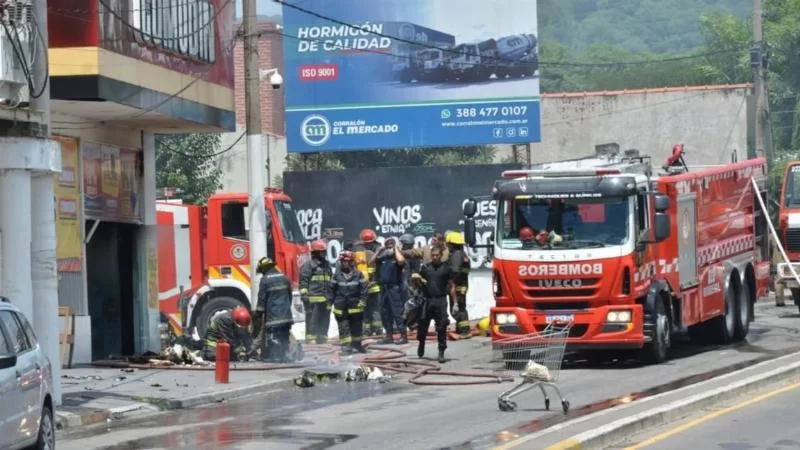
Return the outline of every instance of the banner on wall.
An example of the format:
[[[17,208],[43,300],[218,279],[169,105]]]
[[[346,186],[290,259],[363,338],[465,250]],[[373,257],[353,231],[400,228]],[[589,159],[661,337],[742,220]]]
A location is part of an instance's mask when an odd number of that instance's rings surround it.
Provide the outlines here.
[[[80,272],[82,265],[81,221],[79,204],[80,200],[79,169],[79,159],[78,140],[73,138],[58,136],[52,137],[61,144],[62,171],[57,177],[55,189],[56,199],[57,264],[59,272]]]
[[[139,204],[142,181],[140,177],[141,157],[141,152],[136,150],[85,142],[83,146],[84,184],[84,210],[87,218],[113,221],[130,222],[141,222],[141,208]]]
[[[306,239],[325,239],[329,242],[328,257],[331,262],[335,262],[346,241],[355,241],[361,229],[369,228],[375,231],[379,240],[408,233],[413,234],[417,246],[427,245],[434,233],[449,230],[461,230],[463,226],[462,207],[467,198],[474,198],[478,201],[475,219],[478,243],[485,244],[494,229],[497,204],[490,197],[492,186],[504,170],[519,169],[517,164],[437,167],[415,167],[352,169],[340,171],[284,172],[284,189],[292,199],[298,221]],[[486,249],[470,250],[472,269],[487,269],[491,266],[485,259]]]

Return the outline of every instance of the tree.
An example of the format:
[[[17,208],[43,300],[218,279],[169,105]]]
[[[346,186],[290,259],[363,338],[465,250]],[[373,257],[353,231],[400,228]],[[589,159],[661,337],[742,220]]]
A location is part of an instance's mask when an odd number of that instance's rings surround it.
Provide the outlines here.
[[[221,139],[219,134],[209,133],[194,133],[190,134],[160,135],[156,137],[156,184],[158,188],[180,188],[183,192],[181,197],[185,202],[193,204],[204,204],[209,196],[218,190],[221,186],[220,179],[222,171],[216,163],[216,157],[220,150]]]
[[[495,147],[491,145],[480,145],[480,146],[415,149],[404,149],[336,152],[309,154],[290,154],[287,158],[287,170],[292,171],[327,170],[340,170],[354,168],[399,167],[489,164],[493,162],[496,151]]]

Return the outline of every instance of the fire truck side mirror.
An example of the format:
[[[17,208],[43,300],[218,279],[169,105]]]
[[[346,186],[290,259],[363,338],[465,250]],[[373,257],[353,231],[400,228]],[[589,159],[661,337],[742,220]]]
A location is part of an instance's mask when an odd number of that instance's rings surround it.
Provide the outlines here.
[[[663,212],[659,212],[655,214],[654,231],[654,240],[657,242],[661,242],[669,237],[671,224],[669,215]]]
[[[670,205],[670,201],[669,197],[665,195],[657,192],[654,196],[654,210],[658,213],[664,213],[668,210]]]
[[[474,247],[476,243],[476,231],[475,222],[472,217],[467,217],[464,221],[464,236],[466,244],[471,247]]]
[[[463,207],[463,215],[467,218],[471,218],[475,216],[477,209],[477,205],[475,199],[469,198],[464,202]]]

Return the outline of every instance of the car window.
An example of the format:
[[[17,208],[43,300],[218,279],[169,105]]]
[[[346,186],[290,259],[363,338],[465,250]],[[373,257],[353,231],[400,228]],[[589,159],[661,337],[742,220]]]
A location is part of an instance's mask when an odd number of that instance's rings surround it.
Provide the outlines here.
[[[0,355],[4,355],[12,353],[11,352],[11,350],[9,346],[5,336],[0,327]]]
[[[35,347],[38,341],[31,325],[29,321],[25,317],[24,315],[20,314],[15,314],[15,316],[22,325],[27,339],[31,347]]]
[[[16,316],[9,311],[0,311],[0,320],[8,333],[12,352],[16,354],[22,353],[31,349],[31,346],[26,337],[24,329],[15,317]]]

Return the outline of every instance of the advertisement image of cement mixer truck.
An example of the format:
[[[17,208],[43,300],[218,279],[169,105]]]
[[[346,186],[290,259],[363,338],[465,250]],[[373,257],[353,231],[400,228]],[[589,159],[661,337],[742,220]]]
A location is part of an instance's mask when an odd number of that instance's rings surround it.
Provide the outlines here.
[[[421,81],[432,76],[437,79],[437,74],[443,74],[446,70],[446,61],[438,48],[449,48],[455,45],[455,36],[418,25],[406,22],[386,23],[389,34],[399,38],[393,40],[391,51],[392,57],[392,70],[395,80],[405,84],[414,81]]]
[[[451,79],[474,82],[489,80],[493,74],[497,79],[530,77],[534,76],[538,68],[538,59],[537,38],[532,34],[518,34],[495,39],[490,39],[476,43],[461,44],[454,47],[449,53],[448,71]]]

